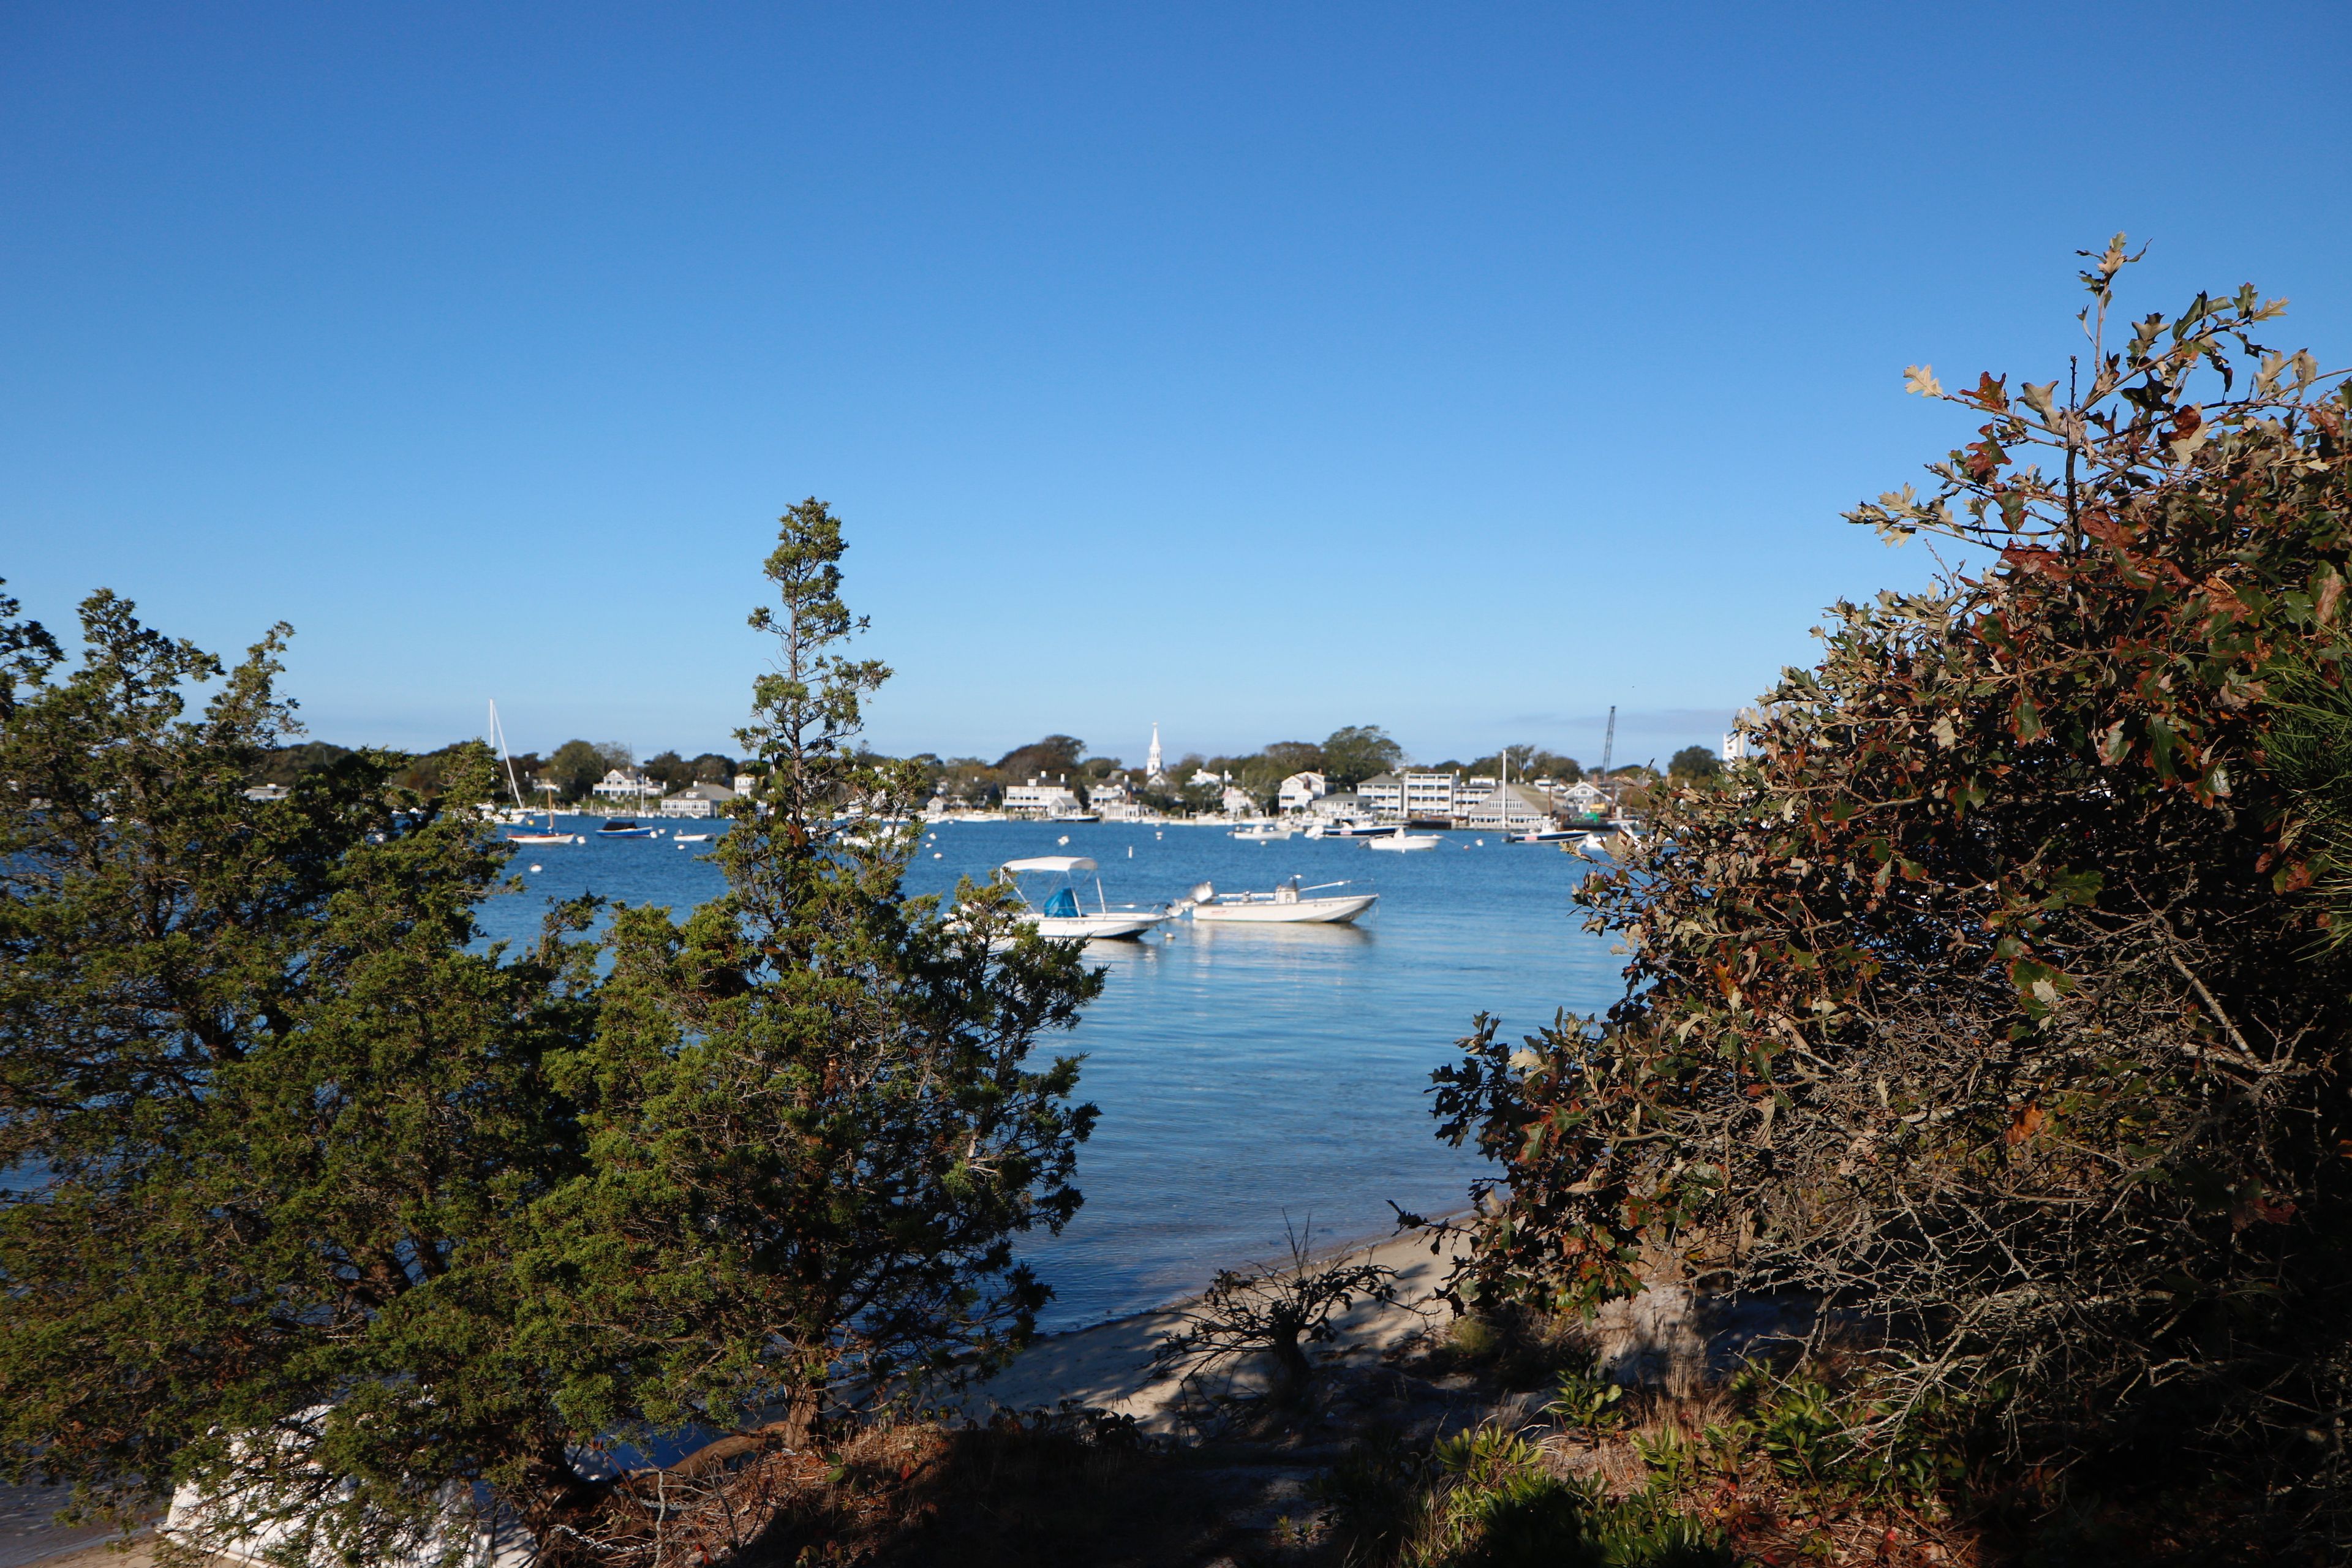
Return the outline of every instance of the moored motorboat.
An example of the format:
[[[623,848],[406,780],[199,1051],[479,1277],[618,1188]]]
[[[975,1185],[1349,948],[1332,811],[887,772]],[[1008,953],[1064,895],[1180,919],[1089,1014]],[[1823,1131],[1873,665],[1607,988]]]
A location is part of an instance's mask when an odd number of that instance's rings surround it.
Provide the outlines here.
[[[1229,837],[1237,840],[1257,842],[1268,842],[1286,840],[1296,836],[1297,830],[1286,825],[1276,822],[1247,823],[1230,831]]]
[[[614,818],[607,821],[598,829],[595,837],[599,838],[651,838],[656,837],[660,830],[628,818]]]
[[[1011,859],[998,868],[998,877],[1013,884],[1023,909],[1015,919],[1046,937],[1101,940],[1137,936],[1173,917],[1162,907],[1127,906],[1117,910],[1108,905],[1098,878],[1096,881],[1099,909],[1090,913],[1079,904],[1076,876],[1097,872],[1097,862],[1087,857],[1050,856]],[[1033,900],[1021,879],[1028,875],[1045,879],[1041,899]]]
[[[1402,823],[1387,833],[1366,839],[1367,847],[1376,850],[1406,851],[1435,849],[1442,840],[1435,835],[1410,833]]]
[[[1198,885],[1188,900],[1190,917],[1196,921],[1221,923],[1342,924],[1352,922],[1378,901],[1378,893],[1336,894],[1318,898],[1307,896],[1328,889],[1351,886],[1345,880],[1301,889],[1296,877],[1269,892],[1217,893],[1211,883]]]

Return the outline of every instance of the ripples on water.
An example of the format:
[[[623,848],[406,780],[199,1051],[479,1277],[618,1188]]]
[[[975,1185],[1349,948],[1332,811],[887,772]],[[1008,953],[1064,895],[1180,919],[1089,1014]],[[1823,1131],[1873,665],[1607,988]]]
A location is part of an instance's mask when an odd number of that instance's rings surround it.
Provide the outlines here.
[[[1423,1214],[1458,1209],[1478,1161],[1437,1142],[1425,1089],[1478,1010],[1496,1013],[1512,1037],[1548,1023],[1555,1011],[1598,1012],[1619,994],[1622,959],[1581,928],[1569,895],[1590,866],[1551,846],[1506,845],[1494,835],[1444,834],[1439,849],[1398,855],[1344,841],[1237,842],[1207,826],[1005,823],[932,827],[908,879],[913,892],[942,891],[1013,857],[1061,853],[1094,857],[1112,904],[1174,900],[1205,879],[1223,890],[1265,889],[1296,873],[1308,885],[1348,878],[1380,891],[1381,901],[1360,927],[1199,926],[1180,919],[1142,941],[1093,944],[1109,981],[1074,1034],[1048,1040],[1046,1049],[1087,1053],[1080,1092],[1103,1110],[1078,1167],[1086,1205],[1061,1237],[1031,1239],[1023,1254],[1056,1292],[1045,1326],[1071,1327],[1162,1303],[1203,1285],[1214,1269],[1279,1252],[1288,1221],[1312,1224],[1318,1244],[1386,1233],[1390,1201]],[[525,847],[513,863],[528,891],[490,900],[481,913],[488,935],[520,942],[534,933],[545,900],[591,891],[630,903],[667,903],[678,917],[722,886],[699,849],[662,839]]]

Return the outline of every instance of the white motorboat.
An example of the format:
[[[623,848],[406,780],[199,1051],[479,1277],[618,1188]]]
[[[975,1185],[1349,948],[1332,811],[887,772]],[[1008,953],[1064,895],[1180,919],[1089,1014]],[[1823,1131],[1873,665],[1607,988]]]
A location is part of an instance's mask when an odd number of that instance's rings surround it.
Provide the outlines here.
[[[1008,860],[998,868],[998,877],[1013,884],[1024,911],[1016,918],[1047,938],[1113,939],[1137,936],[1173,917],[1165,908],[1132,906],[1115,909],[1108,905],[1098,878],[1095,880],[1099,909],[1088,913],[1079,902],[1076,877],[1097,871],[1097,862],[1086,857],[1047,856]],[[1039,899],[1032,899],[1021,879],[1028,875],[1044,879]]]
[[[1228,837],[1237,840],[1257,842],[1268,842],[1286,840],[1296,836],[1297,829],[1275,821],[1245,824],[1232,830]]]
[[[1301,889],[1296,877],[1269,892],[1216,893],[1212,884],[1202,883],[1194,889],[1189,901],[1191,918],[1196,921],[1234,923],[1299,923],[1346,924],[1353,921],[1378,901],[1378,893],[1336,894],[1318,898],[1307,896],[1328,889],[1351,886],[1344,880]]]
[[[1364,838],[1377,837],[1391,831],[1387,827],[1357,823],[1351,819],[1340,818],[1327,824],[1319,824],[1309,827],[1307,836],[1328,838]]]
[[[1573,828],[1532,830],[1511,836],[1507,842],[1520,844],[1530,844],[1561,842],[1579,839],[1585,836],[1585,830]]]
[[[1442,840],[1434,835],[1411,833],[1401,824],[1390,832],[1365,839],[1368,847],[1375,850],[1409,851],[1435,849]]]

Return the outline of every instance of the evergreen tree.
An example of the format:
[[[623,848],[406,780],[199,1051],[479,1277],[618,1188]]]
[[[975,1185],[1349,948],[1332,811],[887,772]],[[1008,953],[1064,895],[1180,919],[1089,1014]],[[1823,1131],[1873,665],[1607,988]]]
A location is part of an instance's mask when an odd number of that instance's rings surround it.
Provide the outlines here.
[[[1031,1051],[1045,1031],[1070,1026],[1101,983],[1071,945],[1016,935],[1003,891],[964,886],[951,920],[901,888],[918,835],[898,823],[920,802],[921,769],[858,752],[861,704],[889,672],[843,650],[863,626],[840,601],[841,526],[813,499],[788,511],[766,569],[782,604],[751,618],[779,640],[778,668],[755,684],[753,720],[739,737],[766,776],[714,852],[729,889],[677,927],[661,909],[624,910],[615,921],[599,1033],[558,1075],[583,1106],[593,1169],[550,1200],[533,1337],[553,1359],[576,1347],[561,1394],[577,1422],[607,1430],[697,1424],[749,1428],[732,1441],[804,1443],[842,1386],[991,1364],[1024,1337],[1048,1291],[1011,1257],[1014,1237],[1036,1226],[1057,1231],[1080,1204],[1070,1176],[1095,1108],[1072,1104],[1076,1059],[1031,1068]]]
[[[244,790],[293,722],[273,687],[288,628],[278,626],[236,668],[140,625],[130,604],[101,592],[84,604],[79,662],[0,601],[0,1166],[14,1173],[0,1215],[0,1460],[12,1479],[71,1479],[92,1511],[131,1511],[184,1479],[225,1498],[226,1523],[299,1520],[331,1549],[366,1557],[444,1508],[446,1483],[484,1480],[517,1496],[566,1485],[568,1441],[515,1347],[514,1241],[531,1204],[578,1162],[577,1136],[541,1070],[551,1046],[583,1037],[586,1008],[555,942],[519,963],[469,949],[474,905],[494,887],[502,855],[479,826],[495,765],[479,744],[451,754],[438,807],[394,791],[394,753],[349,753],[299,774],[284,800],[251,801]],[[218,683],[193,718],[190,689]],[[232,1473],[273,1483],[239,1492]]]

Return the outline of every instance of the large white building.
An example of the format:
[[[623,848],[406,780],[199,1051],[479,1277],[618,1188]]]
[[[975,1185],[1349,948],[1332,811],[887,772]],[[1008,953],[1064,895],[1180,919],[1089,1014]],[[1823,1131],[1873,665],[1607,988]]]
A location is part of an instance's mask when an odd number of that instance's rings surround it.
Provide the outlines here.
[[[663,795],[662,787],[652,782],[642,773],[614,769],[609,771],[601,781],[592,786],[591,793],[601,798],[615,802],[637,800],[641,797],[658,798]]]
[[[1518,832],[1550,826],[1553,808],[1551,798],[1540,788],[1514,782],[1498,789],[1492,787],[1496,781],[1478,780],[1490,786],[1463,802],[1453,822],[1457,827]]]
[[[1008,816],[1046,819],[1076,814],[1083,808],[1076,793],[1062,784],[1046,784],[1033,779],[1029,784],[1006,786],[1003,793],[1003,807]]]
[[[720,810],[736,797],[736,792],[722,784],[706,782],[697,784],[661,800],[659,809],[663,816],[707,818],[719,814]]]
[[[1307,810],[1312,802],[1328,793],[1325,776],[1314,771],[1304,771],[1286,777],[1278,787],[1278,808],[1286,814]]]

